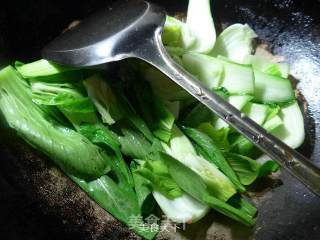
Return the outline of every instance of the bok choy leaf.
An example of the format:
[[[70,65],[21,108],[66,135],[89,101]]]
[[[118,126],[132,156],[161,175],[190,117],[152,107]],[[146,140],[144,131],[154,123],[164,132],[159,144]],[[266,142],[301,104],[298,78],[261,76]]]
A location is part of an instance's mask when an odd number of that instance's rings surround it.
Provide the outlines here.
[[[163,159],[168,167],[169,172],[173,178],[182,189],[193,197],[198,200],[202,203],[208,205],[212,208],[221,213],[229,217],[246,225],[251,226],[255,223],[255,219],[245,210],[236,208],[225,202],[211,195],[211,193],[209,192],[205,183],[200,176],[189,168],[184,165],[177,160],[166,154],[162,154]]]
[[[137,233],[147,239],[153,239],[157,233],[157,231],[151,231],[147,230],[143,231],[139,226],[144,224],[143,220],[136,217],[141,215],[141,213],[136,195],[132,189],[126,187],[122,187],[116,184],[109,176],[105,175],[93,181],[87,181],[71,176],[70,177],[93,199],[103,208],[114,216],[122,222],[126,224]],[[135,224],[130,225],[130,219],[135,216]]]
[[[0,72],[0,109],[9,126],[15,130],[28,143],[51,158],[58,166],[66,172],[78,177],[86,179],[93,179],[99,177],[110,170],[108,163],[109,157],[102,152],[100,148],[94,145],[85,137],[71,129],[47,120],[46,113],[32,101],[30,88],[25,80],[21,78],[13,68],[9,66]]]
[[[243,192],[246,190],[245,189],[240,182],[237,176],[229,164],[225,159],[222,153],[218,147],[217,147],[209,136],[202,132],[196,129],[187,127],[182,127],[183,130],[185,134],[191,138],[206,154],[207,158],[208,161],[213,163],[214,164],[229,178],[239,191]]]
[[[208,189],[217,197],[225,201],[235,194],[236,191],[234,186],[230,180],[220,171],[214,163],[206,160],[200,156],[198,156],[192,144],[188,138],[175,126],[172,137],[168,145],[164,144],[163,145],[165,152],[178,160],[186,166],[189,167],[200,175],[206,183],[208,185]]]

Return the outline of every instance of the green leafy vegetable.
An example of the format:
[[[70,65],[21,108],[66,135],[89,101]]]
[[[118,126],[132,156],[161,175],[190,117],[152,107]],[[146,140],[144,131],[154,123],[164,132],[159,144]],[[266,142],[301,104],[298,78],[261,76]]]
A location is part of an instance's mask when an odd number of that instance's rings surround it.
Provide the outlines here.
[[[275,161],[271,160],[269,160],[265,162],[260,166],[259,175],[259,177],[264,177],[269,175],[274,172],[277,172],[280,168],[279,163],[278,165]]]
[[[29,77],[28,80],[31,82],[38,82],[57,83],[72,83],[79,82],[83,80],[87,74],[87,72],[83,70],[72,70],[74,71],[69,71],[61,72],[51,75],[46,75],[33,77]]]
[[[217,211],[231,218],[248,226],[253,226],[255,223],[255,219],[251,216],[246,213],[248,212],[234,207],[212,196],[208,195],[204,195],[203,200],[203,202],[207,204],[211,207],[215,209]]]
[[[108,156],[101,151],[101,149],[94,145],[86,138],[80,134],[66,127],[48,121],[46,117],[46,113],[40,108],[32,102],[30,89],[26,82],[22,80],[13,68],[9,66],[4,69],[0,72],[0,108],[9,126],[15,130],[22,138],[34,147],[48,156],[61,168],[66,172],[85,179],[93,179],[99,177],[110,170],[108,163]]]
[[[251,217],[253,218],[255,217],[257,213],[257,209],[249,202],[242,197],[242,196],[238,194],[236,195],[235,195],[231,198],[228,201],[229,204],[238,209],[245,212]]]
[[[154,211],[156,203],[155,200],[152,195],[152,190],[149,186],[149,181],[145,178],[136,172],[138,168],[138,167],[136,163],[132,161],[130,165],[130,170],[131,170],[134,182],[134,188],[136,193],[139,206],[140,206],[141,212],[143,216],[147,216],[151,214]]]
[[[247,104],[246,104],[242,111],[242,112],[246,114],[246,116],[250,118],[258,124],[261,125],[263,124],[268,115],[269,109],[270,108],[266,105],[254,103],[249,103]]]
[[[110,165],[112,170],[117,177],[118,181],[127,185],[134,186],[132,177],[128,167],[125,162],[120,151],[120,144],[117,140],[117,136],[107,128],[101,124],[85,124],[80,126],[79,132],[90,140],[90,141],[104,149],[110,157],[109,165]]]
[[[83,95],[78,87],[71,83],[57,83],[37,82],[33,82],[32,81],[31,86],[33,101],[37,103],[37,104],[50,105],[67,105],[74,102],[76,100],[80,98],[83,98]]]
[[[185,165],[189,167],[200,175],[204,180],[208,186],[211,192],[215,194],[219,198],[226,200],[235,193],[235,189],[233,184],[230,181],[217,167],[213,161],[208,161],[197,155],[197,154],[192,144],[189,140],[178,128],[174,128],[173,134],[171,139],[168,145],[163,144],[165,151]],[[210,158],[214,158],[215,161],[216,154],[215,156],[212,151],[210,152],[206,152]],[[208,137],[209,141],[211,139]],[[216,160],[218,161],[221,159]]]
[[[199,174],[199,176],[203,179],[207,186],[208,191],[214,196],[221,200],[226,201],[233,195],[236,193],[235,187],[232,183],[217,167],[217,166],[210,162],[199,156],[189,154],[180,162],[189,167],[194,171]],[[244,190],[243,186],[241,190]]]
[[[163,160],[167,167],[170,174],[175,181],[184,191],[188,193],[196,199],[200,200],[201,201],[202,200],[202,196],[207,192],[207,187],[205,183],[200,176],[188,167],[182,163],[175,159],[169,155],[165,154],[161,154]]]
[[[182,22],[175,18],[168,16],[167,16],[163,31],[162,38],[163,43],[167,46],[178,47],[185,49],[187,49],[194,44],[195,40],[196,40],[194,35],[191,32],[187,25],[183,22]]]
[[[236,137],[234,137],[230,148],[232,152],[234,152],[239,153],[243,155],[247,155],[251,154],[254,147],[253,143],[244,136],[242,135],[236,135]],[[283,123],[282,119],[278,116],[277,115],[268,120],[262,125],[268,132],[272,133],[278,130],[283,124]]]
[[[163,101],[158,97],[154,95],[152,90],[149,84],[145,81],[141,81],[140,84],[135,84],[133,89],[134,93],[135,93],[133,97],[137,105],[134,105],[135,109],[139,109],[138,111],[142,116],[151,130],[154,135],[159,139],[167,143],[170,138],[175,119],[174,115],[167,109]]]
[[[220,150],[225,151],[229,150],[230,145],[228,140],[228,136],[230,129],[228,128],[221,128],[217,130],[213,128],[212,124],[204,122],[200,124],[197,129],[204,133],[208,135],[216,146],[218,146]]]
[[[219,60],[223,63],[224,70],[224,74],[221,86],[227,89],[230,94],[247,95],[245,94],[251,95],[255,94],[255,81],[253,73],[252,68],[249,67],[244,65],[236,64],[225,61],[223,61]]]
[[[236,173],[239,178],[240,182],[244,185],[249,185],[254,182],[259,175],[259,163],[245,156],[240,155],[232,153],[226,153],[226,158],[228,162]]]
[[[77,83],[59,83],[37,82],[32,82],[31,85],[32,95],[32,99],[35,103],[43,105],[53,106],[57,106],[61,112],[65,115],[74,126],[75,128],[79,127],[81,123],[85,122],[95,123],[97,119],[94,106],[89,98],[85,96],[84,90],[82,85]]]
[[[207,159],[208,161],[213,163],[214,164],[229,178],[239,191],[243,192],[246,190],[245,189],[239,181],[239,180],[232,168],[231,168],[229,164],[225,159],[222,153],[218,147],[217,147],[209,136],[202,132],[196,129],[185,127],[182,128],[186,135],[188,136],[201,148],[202,148],[208,158]]]
[[[210,208],[189,195],[185,193],[181,196],[174,199],[169,199],[160,193],[154,190],[153,195],[160,207],[167,217],[175,222],[180,223],[186,223],[190,224],[196,222],[202,218],[209,212]]]
[[[156,231],[150,231],[146,230],[144,231],[138,226],[144,224],[142,219],[138,218],[141,214],[137,198],[133,190],[131,189],[122,187],[115,183],[111,178],[107,176],[103,176],[93,181],[88,182],[73,176],[70,176],[83,190],[103,208],[114,216],[121,221],[125,223],[136,232],[142,236],[147,239],[153,239],[157,233]],[[130,225],[130,219],[135,217],[135,224]]]
[[[124,154],[133,158],[140,159],[144,159],[150,152],[151,147],[151,143],[140,133],[133,130],[129,128],[123,128],[121,129],[122,135],[119,135],[118,139],[121,145],[121,150]]]
[[[252,226],[255,222],[252,216],[248,215],[247,212],[236,208],[212,196],[208,191],[206,185],[200,176],[184,165],[178,161],[168,155],[163,154],[163,158],[168,167],[169,172],[174,179],[177,183],[184,191],[188,193],[196,199],[203,203],[208,205],[218,211],[224,214],[237,221],[241,222],[246,225]]]
[[[142,167],[135,171],[137,173],[149,180],[150,184],[152,185],[152,189],[161,193],[165,196],[170,199],[173,199],[182,196],[183,192],[169,174],[167,167],[161,160],[150,160],[145,162],[142,166]]]
[[[257,158],[261,152],[246,138],[213,113],[165,75],[147,63],[137,60],[128,60],[105,70],[94,68],[75,68],[63,66],[43,59],[27,64],[15,62],[16,69],[8,67],[0,71],[0,111],[8,126],[29,144],[49,157],[95,201],[103,208],[145,239],[153,239],[157,233],[144,224],[143,218],[151,214],[159,215],[157,204],[170,220],[180,223],[196,222],[207,214],[210,208],[248,226],[254,225],[257,210],[241,193],[246,191],[245,187],[254,183],[258,178],[268,176],[279,169],[279,165],[264,154]],[[257,35],[247,24],[235,24],[228,27],[217,37],[208,0],[189,0],[189,4],[186,22],[167,16],[163,29],[162,40],[166,49],[174,61],[185,69],[202,83],[269,132],[295,148],[301,145],[305,136],[303,115],[296,101],[294,92],[289,78],[289,65],[281,62],[260,48],[254,53],[253,40]],[[177,126],[182,126],[183,133]]]
[[[201,103],[197,103],[192,109],[187,112],[186,116],[182,119],[183,124],[192,127],[198,127],[201,123],[206,122],[210,122],[214,117],[213,113],[204,105]]]
[[[96,107],[102,118],[103,123],[106,123],[110,125],[114,123],[118,120],[122,118],[124,114],[122,109],[117,98],[108,84],[100,75],[94,75],[84,81],[84,85],[88,93],[88,95],[93,102]]]

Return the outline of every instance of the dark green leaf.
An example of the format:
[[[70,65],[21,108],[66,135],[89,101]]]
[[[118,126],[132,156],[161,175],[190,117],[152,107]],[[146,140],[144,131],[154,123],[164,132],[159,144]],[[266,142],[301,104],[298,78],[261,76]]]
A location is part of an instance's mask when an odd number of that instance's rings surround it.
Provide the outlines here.
[[[83,190],[103,208],[125,224],[130,224],[130,219],[134,217],[136,225],[129,226],[136,232],[142,236],[147,239],[153,239],[157,232],[144,231],[139,228],[138,216],[141,216],[141,214],[138,202],[137,197],[133,190],[129,188],[122,188],[118,185],[110,178],[107,176],[103,176],[96,180],[89,182],[70,176]],[[141,224],[143,224],[143,220],[140,220]]]
[[[208,195],[204,195],[203,200],[203,202],[213,208],[217,211],[231,218],[248,226],[252,226],[255,224],[255,220],[245,212],[234,207],[212,196]]]
[[[240,155],[231,153],[226,153],[226,158],[229,163],[239,178],[241,183],[244,185],[249,185],[254,182],[257,178],[259,174],[259,163],[256,161],[245,156]]]
[[[124,129],[121,129],[123,135],[119,136],[119,138],[118,139],[121,145],[121,150],[124,154],[133,158],[140,159],[144,159],[149,153],[151,148],[151,144],[150,143],[141,133],[131,129],[127,128],[122,128]]]
[[[269,160],[267,161],[260,166],[259,173],[259,177],[264,177],[269,175],[274,172],[277,172],[278,171],[280,167],[279,164],[272,160]]]
[[[194,127],[198,127],[201,123],[205,122],[209,122],[212,121],[214,115],[213,114],[206,106],[201,103],[197,103],[193,109],[187,113],[185,117],[183,118],[182,123],[186,125],[187,126]]]
[[[135,190],[140,208],[142,213],[142,215],[146,216],[151,214],[153,211],[156,205],[155,199],[153,198],[151,189],[149,186],[150,184],[148,180],[137,173],[135,172],[138,168],[136,165],[136,163],[132,161],[130,165],[130,167],[133,177],[134,182]]]
[[[224,151],[228,151],[230,146],[229,145],[228,136],[230,129],[231,128],[221,128],[217,130],[215,129],[214,128],[212,124],[208,122],[204,122],[199,125],[197,129],[206,134],[210,137],[215,144],[216,145],[218,146],[220,150]]]
[[[145,136],[145,138],[151,142],[155,139],[149,128],[143,119],[138,115],[136,111],[125,96],[123,88],[124,87],[120,84],[116,84],[118,85],[114,85],[113,91],[114,90],[116,96],[118,97],[119,103],[122,109],[123,109],[124,115],[141,133]]]
[[[233,152],[243,155],[250,155],[252,152],[254,148],[254,146],[252,142],[242,135],[236,134],[234,138],[230,147],[230,151]]]
[[[109,164],[111,167],[111,169],[116,176],[120,184],[126,184],[130,186],[134,186],[131,173],[127,165],[122,157],[120,150],[120,145],[117,140],[117,136],[107,128],[101,124],[86,124],[80,126],[79,132],[86,137],[92,142],[96,144],[105,149],[110,158]]]
[[[101,145],[104,147],[109,147],[115,151],[118,151],[120,147],[120,144],[117,138],[118,136],[107,128],[101,124],[84,124],[80,127],[79,131],[82,135],[86,136],[90,141],[96,144]]]
[[[228,200],[228,203],[234,207],[244,212],[250,216],[253,217],[255,217],[257,213],[257,209],[249,202],[245,200],[242,196],[238,194],[239,195],[235,195]]]
[[[133,83],[134,96],[131,96],[133,104],[135,103],[134,107],[142,116],[155,136],[159,139],[163,141],[168,142],[170,138],[175,119],[173,115],[166,107],[160,98],[154,95],[152,89],[149,84],[145,81],[140,81],[138,82]]]
[[[176,183],[186,192],[196,199],[197,199],[202,202],[202,198],[205,193],[207,193],[207,186],[199,175],[183,164],[169,155],[164,153],[159,154],[161,155],[162,159],[168,168],[168,170],[171,176]]]
[[[0,72],[0,109],[9,126],[15,130],[26,141],[35,148],[48,156],[62,169],[66,172],[85,179],[93,179],[99,177],[111,169],[106,159],[108,157],[102,153],[102,149],[94,145],[85,137],[71,129],[48,120],[47,112],[40,108],[32,101],[29,86],[16,72],[12,67],[7,67]]]

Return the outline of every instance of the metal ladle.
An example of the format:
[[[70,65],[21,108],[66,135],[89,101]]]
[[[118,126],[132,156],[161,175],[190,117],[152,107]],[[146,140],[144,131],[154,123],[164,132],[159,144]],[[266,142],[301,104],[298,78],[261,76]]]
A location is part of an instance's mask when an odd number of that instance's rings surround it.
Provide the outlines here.
[[[278,139],[270,134],[264,129],[253,121],[245,116],[230,104],[213,92],[205,88],[202,84],[173,61],[164,48],[161,39],[161,35],[166,16],[165,11],[156,5],[142,0],[122,0],[82,21],[78,26],[64,33],[45,47],[42,52],[42,56],[46,59],[64,65],[82,67],[98,65],[127,58],[137,58],[149,63],[157,68],[175,82],[206,106],[213,112],[253,142],[253,144],[278,162],[283,168],[287,170],[318,196],[320,196],[320,170],[301,154],[294,150]]]

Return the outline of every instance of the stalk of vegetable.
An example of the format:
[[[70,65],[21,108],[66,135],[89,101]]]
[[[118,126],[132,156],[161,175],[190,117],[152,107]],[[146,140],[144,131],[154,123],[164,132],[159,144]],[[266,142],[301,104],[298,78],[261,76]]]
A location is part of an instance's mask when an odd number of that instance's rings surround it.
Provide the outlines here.
[[[67,67],[53,63],[43,59],[27,64],[24,64],[20,62],[15,62],[15,66],[18,72],[25,78],[29,78],[45,76],[46,77],[50,75],[52,75],[59,74],[63,72],[72,71],[74,68]]]
[[[252,45],[252,39],[256,38],[257,36],[253,30],[249,26],[245,24],[233,24],[225,29],[218,37],[215,45],[210,55],[215,56],[221,55],[224,56],[232,61],[242,64],[248,63],[247,56],[252,53],[253,48]]]
[[[194,44],[190,46],[189,50],[202,53],[209,53],[214,46],[216,38],[216,33],[211,13],[210,4],[210,0],[189,0],[188,10],[186,23],[189,28],[195,37],[196,39]]]

